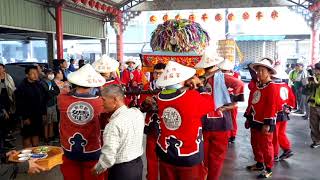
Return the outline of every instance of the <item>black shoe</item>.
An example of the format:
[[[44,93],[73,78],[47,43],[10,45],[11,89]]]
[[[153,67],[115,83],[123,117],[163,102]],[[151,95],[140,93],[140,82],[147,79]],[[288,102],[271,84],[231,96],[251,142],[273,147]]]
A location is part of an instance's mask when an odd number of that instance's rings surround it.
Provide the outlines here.
[[[292,151],[291,150],[287,150],[283,152],[283,154],[278,158],[281,160],[287,159],[288,158],[294,155]]]
[[[229,138],[229,143],[235,143],[235,137],[233,136]]]
[[[278,156],[275,156],[274,158],[274,162],[279,162],[280,160]]]
[[[3,149],[4,148],[6,150],[12,150],[16,149],[16,146],[9,142],[5,142],[4,145]]]
[[[256,177],[259,179],[271,178],[272,176],[272,171],[270,170],[264,170],[264,171]]]
[[[316,148],[320,147],[320,143],[315,143],[314,141],[314,143],[310,145],[310,147],[315,149]]]
[[[264,168],[263,164],[257,163],[256,164],[249,166],[246,167],[247,170],[252,171],[260,171],[264,170]]]
[[[5,137],[5,141],[12,142],[10,141],[14,141],[17,139],[13,136],[11,135],[13,134],[9,134]]]

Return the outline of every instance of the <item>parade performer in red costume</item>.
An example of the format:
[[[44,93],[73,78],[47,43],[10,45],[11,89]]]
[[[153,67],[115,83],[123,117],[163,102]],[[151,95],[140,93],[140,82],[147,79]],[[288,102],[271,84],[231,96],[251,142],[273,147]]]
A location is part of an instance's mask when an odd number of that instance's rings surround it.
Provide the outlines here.
[[[102,87],[105,87],[112,84],[122,84],[118,76],[117,78],[116,72],[119,67],[119,62],[114,59],[113,59],[106,55],[102,55],[102,57],[94,62],[92,65],[96,71],[102,75],[105,78],[106,82]]]
[[[231,112],[232,118],[232,122],[233,128],[229,133],[229,141],[230,143],[234,143],[237,134],[238,128],[237,122],[238,108],[237,104],[235,104],[235,105]],[[219,64],[218,66],[221,71],[226,74],[229,75],[233,76],[235,78],[240,80],[240,78],[239,73],[233,71],[234,67],[234,62],[232,62],[229,60],[225,60],[225,61]],[[235,90],[231,88],[228,88],[231,98],[238,96],[238,94],[235,94]]]
[[[128,92],[129,91],[142,89],[142,73],[135,67],[137,67],[136,60],[133,59],[133,57],[130,58],[125,61],[128,66],[122,73],[121,81],[125,86]],[[137,95],[126,95],[126,104],[129,106],[137,106],[138,104],[138,99],[139,99]]]
[[[290,111],[295,108],[295,96],[292,90],[288,85],[287,83],[283,82],[289,79],[288,75],[282,68],[280,64],[279,64],[274,67],[274,68],[277,72],[277,74],[273,76],[275,84],[278,86],[278,90],[280,95],[279,97],[278,108],[276,128],[273,135],[274,155],[274,161],[277,161],[286,159],[292,156],[293,154],[292,150],[291,149],[291,144],[287,136],[286,131],[287,123],[289,119],[290,121],[289,115]],[[283,154],[279,157],[279,145],[283,150]]]
[[[147,136],[146,147],[147,169],[147,179],[150,180],[158,180],[159,170],[159,160],[157,156],[155,151],[157,143],[157,140],[159,132],[159,121],[158,108],[156,102],[157,94],[153,95],[147,95],[141,94],[141,99],[142,103],[141,106],[141,110],[142,112],[146,112],[145,127],[144,132]],[[161,89],[157,87],[156,82],[157,80],[164,71],[166,65],[162,63],[159,63],[154,66],[153,71],[153,80],[149,83],[144,86],[144,90],[148,90],[152,91],[159,90]]]
[[[244,86],[242,81],[230,75],[224,74],[218,69],[217,65],[220,63],[225,63],[225,60],[218,56],[213,54],[212,51],[207,50],[203,56],[201,60],[195,67],[198,68],[204,68],[207,74],[213,74],[213,78],[210,78],[207,83],[208,88],[211,90],[212,99],[216,102],[219,98],[216,96],[228,96],[229,101],[225,103],[214,103],[215,107],[211,111],[210,113],[203,117],[203,132],[204,136],[205,158],[205,164],[208,169],[208,180],[218,180],[221,174],[228,146],[229,131],[232,130],[232,123],[231,112],[235,106],[237,101],[243,101],[243,94]],[[232,99],[235,101],[231,101],[228,90],[228,88],[232,88],[236,95]],[[221,91],[217,92],[219,88]]]
[[[158,96],[158,102],[160,122],[160,133],[158,138],[156,150],[160,161],[160,179],[174,180],[179,179],[189,180],[200,179],[205,179],[206,173],[203,163],[203,139],[201,117],[203,116],[213,109],[213,101],[210,95],[206,94],[200,94],[204,89],[200,80],[195,76],[196,70],[182,65],[173,61],[169,61],[163,73],[156,82],[157,86],[166,88]],[[186,85],[190,86],[192,90],[186,90],[180,89]]]
[[[68,77],[68,81],[77,87],[69,94],[64,94],[60,95],[58,101],[60,112],[60,131],[61,145],[64,151],[63,159],[63,163],[61,166],[61,171],[65,180],[94,180],[96,179],[101,180],[105,179],[103,175],[97,177],[91,174],[91,170],[98,161],[101,153],[100,128],[99,118],[100,114],[103,110],[103,103],[101,97],[90,94],[90,89],[94,87],[99,87],[105,84],[105,80],[101,75],[97,73],[91,65],[85,65],[77,71],[69,74]]]
[[[244,116],[247,118],[246,124],[246,128],[251,128],[251,143],[254,155],[255,160],[257,163],[253,165],[247,167],[248,170],[253,171],[262,171],[262,173],[258,175],[258,178],[268,178],[272,177],[272,170],[274,158],[273,137],[273,132],[275,128],[276,122],[276,115],[278,106],[278,102],[279,94],[277,86],[273,83],[271,79],[271,75],[277,74],[274,68],[274,61],[268,58],[262,58],[259,62],[251,64],[250,68],[256,71],[258,81],[256,83],[252,82],[250,86],[251,90],[248,102],[248,106]]]

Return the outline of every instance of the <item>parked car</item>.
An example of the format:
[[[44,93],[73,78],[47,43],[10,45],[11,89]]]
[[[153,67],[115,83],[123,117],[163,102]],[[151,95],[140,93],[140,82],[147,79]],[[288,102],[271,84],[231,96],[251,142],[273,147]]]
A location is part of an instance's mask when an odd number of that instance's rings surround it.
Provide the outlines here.
[[[247,61],[245,62],[240,64],[236,67],[236,71],[238,71],[241,77],[241,80],[245,82],[247,82],[251,81],[252,78],[248,68],[249,68],[248,65],[252,63],[251,61]]]

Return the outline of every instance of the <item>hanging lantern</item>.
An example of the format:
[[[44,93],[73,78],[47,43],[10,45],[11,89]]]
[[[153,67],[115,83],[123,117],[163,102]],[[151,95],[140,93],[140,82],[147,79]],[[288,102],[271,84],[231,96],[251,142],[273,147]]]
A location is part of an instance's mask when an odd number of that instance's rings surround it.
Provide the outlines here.
[[[105,10],[106,13],[111,13],[111,7],[109,6],[107,6]]]
[[[96,9],[99,10],[103,7],[102,6],[100,2],[97,2],[95,6]]]
[[[87,4],[89,0],[81,0],[82,4],[87,5]]]
[[[227,17],[228,21],[234,21],[235,19],[235,15],[232,13],[230,13],[230,15],[229,13]]]
[[[101,9],[102,11],[106,11],[107,6],[104,4],[102,6],[101,4]]]
[[[89,6],[92,8],[95,7],[96,3],[94,0],[90,0],[89,2]]]
[[[205,13],[204,13],[201,18],[205,23],[208,19],[208,15]]]
[[[190,14],[192,15],[189,15],[189,20],[192,22],[194,22],[196,18],[194,14]]]
[[[169,18],[168,14],[165,14],[162,19],[163,19],[164,23],[165,22],[169,20]]]
[[[250,14],[248,12],[244,12],[242,15],[243,20],[246,21],[250,18]]]
[[[222,19],[222,15],[219,13],[215,15],[215,21],[220,22]]]
[[[155,22],[156,24],[157,18],[157,17],[153,15],[151,16],[150,17],[150,23],[154,24]]]
[[[181,19],[180,13],[179,15],[178,13],[175,17],[175,18],[177,21]]]
[[[80,0],[73,0],[74,3],[80,3],[82,1]]]
[[[274,10],[271,14],[271,18],[274,20],[276,20],[277,19],[279,15],[278,11]]]
[[[115,9],[111,7],[110,9],[110,13],[114,15],[116,13],[116,9]]]
[[[256,15],[257,20],[260,21],[263,17],[263,13],[260,11],[258,11]]]

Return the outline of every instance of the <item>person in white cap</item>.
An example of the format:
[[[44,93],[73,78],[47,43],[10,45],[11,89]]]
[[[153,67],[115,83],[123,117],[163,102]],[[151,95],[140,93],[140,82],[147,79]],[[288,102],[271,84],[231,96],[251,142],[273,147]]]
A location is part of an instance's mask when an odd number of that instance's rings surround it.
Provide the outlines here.
[[[253,171],[263,171],[258,176],[258,178],[268,178],[272,177],[272,169],[274,161],[273,134],[275,128],[276,122],[276,117],[278,105],[279,95],[278,87],[272,82],[271,75],[274,75],[278,72],[273,68],[274,64],[274,61],[268,58],[263,58],[259,61],[251,64],[250,68],[255,70],[257,75],[257,82],[251,86],[251,89],[248,102],[248,106],[244,115],[247,119],[245,125],[246,123],[246,128],[250,128],[251,132],[251,143],[254,155],[254,158],[257,163],[253,165],[247,167],[248,170]]]
[[[127,67],[128,66],[122,73],[121,81],[125,86],[127,91],[134,91],[138,90],[138,91],[142,89],[142,73],[138,70],[136,69],[137,65],[137,63],[133,56],[131,57],[126,60]],[[137,95],[127,95],[126,98],[126,104],[131,107],[133,106],[137,106],[138,104],[138,99],[139,99]]]
[[[223,62],[218,65],[219,69],[225,74],[232,76],[235,78],[239,79],[240,77],[239,73],[233,71],[235,63],[227,59],[226,58]],[[229,141],[230,143],[234,143],[237,133],[238,127],[237,123],[238,107],[236,103],[231,113],[232,117],[233,130],[232,128],[229,133]],[[231,98],[232,97],[238,96],[235,93],[233,88],[228,88],[228,90],[230,94]]]
[[[112,84],[121,84],[120,79],[117,77],[115,77],[116,72],[119,67],[119,62],[114,59],[113,59],[106,55],[102,55],[102,57],[94,62],[92,65],[96,71],[100,73],[106,80],[106,83],[102,86],[105,87]]]
[[[293,154],[292,150],[291,149],[291,144],[286,134],[286,129],[288,120],[290,120],[289,115],[290,111],[295,108],[295,96],[292,90],[285,81],[289,79],[288,74],[284,71],[282,66],[279,63],[274,66],[275,71],[276,70],[277,74],[273,75],[272,76],[275,83],[279,89],[278,89],[280,96],[279,96],[277,112],[276,124],[273,136],[274,156],[274,161],[277,161],[286,159],[292,156]],[[283,154],[279,157],[279,145],[283,150]]]
[[[123,72],[121,81],[127,86],[137,86],[142,83],[142,79],[141,75],[137,69],[136,68],[136,62],[133,57],[130,58],[125,61],[128,66]]]
[[[158,96],[158,103],[160,122],[160,133],[158,137],[156,149],[157,154],[160,160],[160,179],[174,180],[179,179],[204,179],[206,175],[206,171],[202,163],[203,161],[203,139],[201,117],[213,109],[213,101],[210,95],[198,93],[205,89],[204,88],[202,82],[195,76],[196,70],[182,65],[173,61],[169,61],[164,71],[158,79],[156,83],[157,87],[166,87]],[[190,87],[190,90],[183,90],[184,85]]]
[[[194,67],[205,69],[205,74],[213,76],[213,77],[208,79],[206,85],[211,91],[211,97],[214,101],[214,108],[212,108],[210,113],[203,117],[203,127],[205,154],[205,164],[208,169],[208,180],[218,180],[222,172],[224,160],[227,152],[229,136],[229,131],[232,130],[232,123],[231,112],[234,107],[236,102],[243,101],[243,94],[244,86],[242,81],[228,74],[224,74],[218,69],[218,65],[224,60],[222,58],[211,54],[208,52],[209,54],[205,53],[199,63]],[[233,88],[235,96],[231,99],[227,88]]]
[[[90,94],[90,88],[99,87],[105,84],[105,79],[98,73],[94,69],[90,64],[87,64],[75,72],[70,73],[68,76],[68,81],[72,84],[76,86],[74,91],[69,94],[61,94],[58,99],[58,104],[60,111],[60,133],[61,145],[64,151],[63,159],[63,163],[61,166],[61,171],[65,180],[71,180],[80,179],[87,180],[104,179],[104,175],[97,176],[97,177],[91,174],[91,170],[98,161],[101,153],[100,130],[99,117],[101,112],[103,112],[103,100],[98,96]]]

